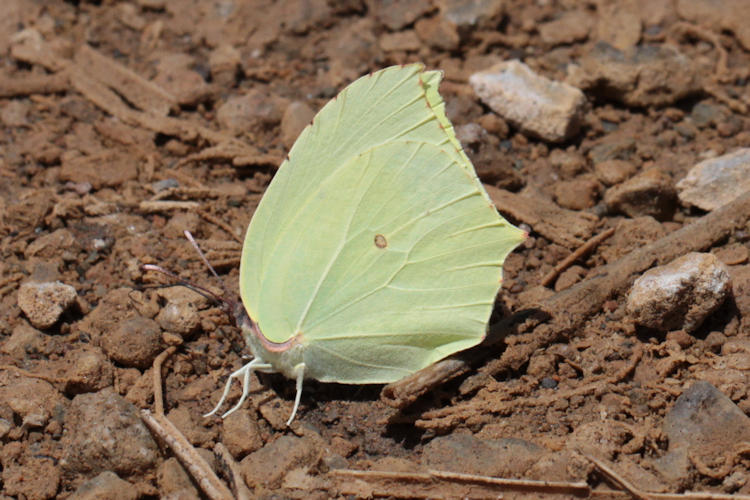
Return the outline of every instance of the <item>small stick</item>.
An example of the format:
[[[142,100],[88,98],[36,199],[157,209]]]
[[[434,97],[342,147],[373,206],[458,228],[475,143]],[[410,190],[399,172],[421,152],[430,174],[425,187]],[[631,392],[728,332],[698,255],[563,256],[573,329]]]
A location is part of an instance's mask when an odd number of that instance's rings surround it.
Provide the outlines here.
[[[24,369],[13,365],[5,364],[0,364],[0,370],[12,371],[21,376],[43,380],[51,384],[60,383],[64,383],[68,380],[40,374],[36,374],[28,371]]]
[[[579,247],[567,257],[558,264],[555,268],[545,275],[540,284],[545,287],[549,285],[567,268],[580,258],[592,251],[603,241],[610,237],[614,234],[615,229],[611,228],[587,240],[583,245]]]
[[[176,346],[170,346],[156,357],[153,363],[153,383],[154,397],[155,413],[158,415],[164,415],[163,392],[162,388],[161,371],[163,362],[172,354],[176,351]]]
[[[22,78],[0,78],[0,97],[9,97],[22,96],[36,94],[47,94],[64,92],[70,89],[69,77],[65,70],[51,75],[32,75]]]
[[[164,360],[176,350],[176,346],[170,346],[156,357],[153,364],[153,384],[155,413],[153,414],[147,410],[141,410],[141,418],[151,431],[158,436],[166,443],[189,472],[206,495],[213,500],[233,499],[232,494],[216,475],[207,462],[198,454],[194,448],[184,436],[167,418],[164,413],[161,373],[161,368]]]
[[[222,442],[218,442],[214,448],[214,453],[229,473],[236,498],[239,500],[249,500],[252,498],[252,494],[242,478],[242,474],[239,465]]]
[[[500,478],[489,476],[434,470],[422,472],[371,471],[347,469],[334,469],[328,473],[333,476],[354,478],[366,481],[376,481],[381,480],[414,483],[424,483],[433,486],[436,480],[458,485],[485,486],[514,491],[557,493],[562,493],[584,497],[590,495],[592,489],[584,482],[547,481],[505,478]]]
[[[144,409],[141,413],[141,418],[151,431],[158,436],[166,443],[183,465],[190,473],[203,492],[212,500],[229,500],[233,499],[232,491],[218,478],[209,465],[180,432],[164,415],[154,414]]]
[[[197,210],[200,206],[199,202],[189,201],[159,200],[155,201],[141,201],[138,206],[139,210],[147,213],[168,211],[173,210]]]

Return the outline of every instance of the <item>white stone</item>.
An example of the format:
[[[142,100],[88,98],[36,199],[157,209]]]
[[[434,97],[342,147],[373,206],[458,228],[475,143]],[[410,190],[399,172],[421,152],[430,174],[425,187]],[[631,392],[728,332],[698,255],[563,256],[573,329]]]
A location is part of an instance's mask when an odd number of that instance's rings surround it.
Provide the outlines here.
[[[662,331],[666,331],[683,329],[689,332],[698,328],[708,316],[720,306],[731,291],[731,282],[727,267],[714,254],[693,252],[674,260],[668,264],[651,269],[645,273],[635,281],[628,297],[626,307],[629,314],[638,324]]]
[[[553,142],[564,141],[578,132],[583,118],[587,99],[579,89],[565,83],[552,81],[533,72],[528,66],[517,60],[511,60],[496,65],[485,71],[473,74],[470,78],[470,83],[478,97],[495,112],[524,131]]]
[[[677,185],[679,199],[683,204],[695,206],[701,209],[709,211],[716,209],[729,203],[744,193],[750,191],[750,148],[743,148],[732,153],[702,161],[694,166],[688,173]]]
[[[18,294],[18,304],[33,326],[40,329],[48,328],[55,324],[66,309],[76,301],[77,295],[75,288],[61,282],[28,282],[21,285]]]

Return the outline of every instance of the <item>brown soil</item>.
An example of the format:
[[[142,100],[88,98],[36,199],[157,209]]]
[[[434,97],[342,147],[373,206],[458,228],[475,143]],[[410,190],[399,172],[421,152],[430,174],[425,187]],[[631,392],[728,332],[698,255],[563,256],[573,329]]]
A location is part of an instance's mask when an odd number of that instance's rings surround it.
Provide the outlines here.
[[[407,474],[434,470],[491,476],[588,483],[590,488],[622,490],[586,457],[602,460],[642,490],[669,492],[696,490],[749,495],[750,388],[750,202],[741,200],[726,211],[705,212],[678,204],[673,187],[696,162],[750,145],[749,90],[750,46],[741,3],[688,1],[566,2],[486,1],[417,0],[406,2],[291,0],[73,2],[4,0],[0,31],[0,117],[3,133],[0,139],[0,498],[66,498],[83,485],[108,498],[202,495],[167,447],[157,447],[138,417],[137,409],[153,407],[152,363],[169,344],[178,346],[162,369],[165,413],[200,453],[224,442],[255,497],[323,498],[350,495],[484,497],[465,482],[432,478],[433,490]],[[382,67],[416,61],[446,71],[442,90],[448,113],[499,210],[515,222],[529,225],[531,237],[507,259],[490,340],[435,376],[441,383],[405,387],[362,387],[306,382],[300,413],[291,428],[286,427],[295,385],[277,375],[257,377],[248,403],[229,419],[202,418],[217,401],[229,373],[243,365],[247,352],[236,328],[218,306],[183,288],[158,288],[165,280],[140,268],[155,263],[218,292],[220,288],[181,233],[190,229],[231,291],[236,290],[241,239],[263,192],[300,129],[323,104],[354,78]],[[587,73],[576,78],[590,102],[580,133],[559,145],[525,135],[481,104],[467,81],[472,73],[516,57],[547,78],[564,81],[568,64],[578,63]],[[624,307],[629,287],[640,273],[692,251],[712,252],[729,267],[734,293],[695,331],[660,332],[637,326]],[[634,44],[670,45],[686,56],[677,74],[639,75],[630,90],[607,84],[606,68],[583,64],[602,40],[627,52]],[[720,401],[741,434],[720,432],[725,420],[709,420],[681,456],[669,424],[677,399],[697,381],[706,381],[729,399]],[[20,308],[19,287],[26,282],[57,282],[74,287],[77,297],[50,328],[35,322]],[[644,172],[660,177],[658,213],[636,199],[606,204],[608,189]],[[612,228],[615,233],[540,285],[551,270],[589,239]],[[330,472],[343,469],[393,471],[392,479],[356,478]],[[478,17],[470,27],[446,14],[459,3]],[[647,78],[664,78],[657,91],[640,93]],[[41,317],[58,314],[44,300],[35,304]],[[62,287],[48,298],[53,302],[71,292]],[[553,495],[542,487],[528,495]]]

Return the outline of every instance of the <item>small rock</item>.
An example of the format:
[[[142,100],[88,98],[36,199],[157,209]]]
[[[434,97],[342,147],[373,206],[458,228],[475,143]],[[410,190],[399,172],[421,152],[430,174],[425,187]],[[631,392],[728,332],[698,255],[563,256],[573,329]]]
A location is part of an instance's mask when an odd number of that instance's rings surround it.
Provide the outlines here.
[[[54,498],[58,489],[61,477],[61,471],[51,458],[44,458],[40,457],[27,460],[23,465],[11,464],[4,465],[1,476],[3,485],[2,493],[17,498],[43,500]],[[3,495],[2,498],[10,498]]]
[[[122,476],[126,476],[142,473],[155,467],[159,456],[159,450],[149,431],[141,421],[137,409],[123,398],[109,389],[95,393],[81,394],[75,397],[65,415],[64,432],[61,442],[63,453],[61,464],[67,471],[91,474],[111,470]]]
[[[157,480],[162,498],[171,498],[183,500],[199,500],[200,496],[187,473],[175,457],[171,457],[162,463],[157,473]]]
[[[56,282],[28,282],[21,285],[18,292],[18,305],[35,327],[42,329],[49,328],[57,322],[64,311],[76,302],[77,296],[76,289],[57,280]]]
[[[212,90],[200,73],[191,69],[180,69],[165,73],[159,73],[153,81],[170,93],[175,99],[178,104],[185,106],[193,106],[207,99],[211,95]]]
[[[724,264],[731,266],[743,264],[747,263],[750,258],[750,250],[748,247],[741,243],[736,242],[720,248],[713,252]]]
[[[208,62],[212,80],[215,83],[222,86],[229,87],[234,84],[240,68],[241,60],[241,56],[240,51],[231,45],[227,44],[223,44],[210,52]]]
[[[591,14],[581,9],[565,12],[557,19],[539,24],[538,29],[541,38],[544,43],[552,46],[572,43],[582,41],[588,38],[593,22]]]
[[[573,450],[580,450],[599,458],[607,460],[613,460],[616,455],[621,452],[622,446],[632,438],[632,430],[622,423],[610,420],[605,420],[601,421],[594,421],[583,423],[576,428],[566,439],[566,448]]]
[[[239,409],[222,420],[222,441],[235,459],[241,459],[246,455],[260,449],[263,445],[263,441],[260,434],[260,429],[257,422],[248,410],[243,409]]]
[[[501,139],[508,137],[509,131],[509,126],[504,120],[494,113],[490,112],[480,116],[477,120],[478,124],[489,133],[493,134]]]
[[[140,496],[133,484],[121,479],[113,471],[104,471],[95,477],[80,485],[72,495],[67,498],[70,500],[135,500]]]
[[[730,273],[732,282],[733,294],[736,306],[743,318],[750,318],[750,265],[744,265],[740,266],[732,266],[730,269]]]
[[[106,335],[115,328],[119,322],[126,318],[140,315],[133,298],[135,296],[141,304],[147,302],[144,297],[138,297],[140,293],[132,289],[123,287],[108,291],[98,304],[90,313],[85,316],[83,320],[77,323],[78,330],[91,337],[94,343],[98,343],[102,335]]]
[[[299,135],[305,127],[311,123],[316,113],[305,103],[300,101],[293,101],[288,105],[283,114],[280,127],[281,133],[281,139],[282,143],[287,150],[290,150]]]
[[[176,179],[171,178],[167,178],[159,181],[153,182],[151,186],[155,194],[165,190],[169,189],[178,188],[180,184]]]
[[[549,162],[560,174],[563,179],[567,179],[574,178],[585,170],[586,164],[585,158],[580,153],[573,151],[565,151],[558,149],[554,149],[549,156]]]
[[[109,357],[116,362],[126,367],[132,367],[144,369],[152,365],[153,361],[162,349],[161,336],[161,330],[157,322],[151,319],[140,316],[136,316],[120,322],[115,329],[102,337],[101,346]]]
[[[196,234],[198,228],[201,220],[197,213],[193,212],[178,212],[172,216],[162,230],[164,237],[176,239],[181,239],[185,238],[185,231],[188,231],[192,234]]]
[[[750,371],[750,340],[746,339],[740,339],[734,338],[723,344],[721,349],[722,359],[726,364],[726,367],[745,372]]]
[[[680,200],[683,204],[695,206],[703,210],[711,211],[726,205],[744,193],[750,191],[750,148],[743,148],[732,153],[700,162],[690,169],[686,177],[677,183],[678,195]]]
[[[554,354],[545,352],[537,351],[529,360],[528,366],[525,373],[531,377],[542,380],[546,377],[551,377],[556,374],[557,359]]]
[[[40,236],[28,245],[23,254],[27,259],[34,256],[46,258],[52,258],[56,256],[61,256],[68,261],[74,260],[81,249],[81,245],[70,230],[62,228],[51,233]]]
[[[665,265],[654,268],[645,273],[635,281],[627,299],[627,311],[639,324],[662,331],[683,329],[690,332],[698,328],[709,315],[719,307],[730,293],[731,281],[727,268],[713,254],[692,252]]]
[[[32,427],[44,427],[55,414],[63,410],[67,402],[63,396],[49,383],[40,379],[16,376],[7,372],[0,376],[0,400],[9,406],[13,412],[23,424]]]
[[[468,30],[474,28],[489,28],[496,27],[502,18],[505,0],[436,0],[436,3],[443,17],[463,30]]]
[[[636,152],[636,141],[631,137],[614,135],[616,136],[605,136],[602,141],[594,146],[589,150],[587,155],[594,165],[612,159],[622,159],[626,160],[633,156]]]
[[[184,406],[180,406],[171,410],[167,415],[169,419],[180,431],[185,437],[189,441],[195,446],[204,447],[216,438],[218,434],[216,427],[206,427],[211,422],[207,419],[201,418],[197,421],[193,419],[191,412]]]
[[[200,317],[198,313],[198,309],[206,305],[207,299],[199,294],[189,289],[182,287],[173,287],[158,290],[159,295],[167,300],[167,304],[161,309],[156,318],[157,323],[165,330],[185,336],[190,334],[196,330],[200,323]]]
[[[459,47],[460,40],[456,25],[438,15],[433,17],[417,21],[415,25],[415,31],[420,40],[427,45],[435,49],[445,51],[454,51]]]
[[[23,360],[30,354],[42,352],[46,339],[44,334],[38,330],[32,327],[27,322],[22,321],[15,326],[11,334],[0,347],[0,352],[11,355],[16,359]]]
[[[28,121],[29,103],[20,99],[15,99],[6,103],[0,111],[0,121],[7,127],[19,127],[28,126],[29,122]]]
[[[407,26],[426,14],[433,9],[430,0],[412,0],[408,1],[398,0],[367,0],[369,10],[379,22],[392,31],[398,31]]]
[[[676,5],[677,12],[682,19],[699,24],[715,31],[721,31],[725,30],[733,32],[738,40],[745,50],[750,50],[750,27],[746,21],[750,18],[750,4],[745,2],[733,0],[677,0]]]
[[[479,98],[494,111],[523,130],[546,140],[554,142],[564,141],[577,133],[581,125],[587,100],[581,91],[569,85],[547,79],[533,72],[529,67],[517,60],[500,63],[485,71],[473,74],[470,78],[470,83]]]
[[[563,450],[556,452],[548,453],[543,456],[530,468],[525,477],[543,481],[561,481],[565,482],[576,481],[586,482],[590,475],[594,470],[593,464],[579,453],[571,450]]]
[[[282,116],[283,100],[275,96],[257,89],[251,89],[244,95],[232,96],[217,109],[216,116],[218,123],[223,127],[237,133],[243,133],[254,130],[275,127],[280,121]]]
[[[695,126],[699,128],[704,128],[708,126],[714,126],[726,120],[730,113],[725,107],[704,101],[700,101],[691,109],[690,118]]]
[[[623,213],[631,217],[635,217],[647,215],[652,216],[658,220],[670,220],[676,208],[676,193],[670,178],[661,172],[658,168],[654,168],[638,175],[622,183],[609,188],[605,193],[604,201],[610,211],[617,213]]]
[[[568,181],[562,181],[555,184],[554,191],[556,201],[561,207],[573,210],[582,210],[593,207],[596,203],[601,190],[600,184],[594,179],[584,177]]]
[[[375,33],[376,24],[371,15],[346,24],[337,34],[331,33],[325,51],[330,61],[330,67],[328,73],[324,76],[326,85],[337,88],[367,72],[372,61],[380,56],[380,50],[377,44],[377,37]],[[407,2],[393,2],[394,6]],[[382,6],[386,2],[377,2]]]
[[[89,392],[97,391],[112,385],[114,378],[114,369],[101,348],[88,344],[79,344],[66,353],[64,358],[51,362],[51,366],[56,372],[61,374],[65,382],[64,390],[67,395],[72,395]]]
[[[721,349],[723,345],[727,340],[727,338],[722,332],[714,331],[709,333],[706,337],[705,342],[705,347],[709,350],[714,353],[718,353]]]
[[[406,30],[393,33],[383,33],[379,39],[379,46],[384,52],[405,51],[417,51],[421,46],[420,40],[414,30]]]
[[[284,435],[244,458],[239,465],[247,485],[263,485],[270,488],[278,488],[287,472],[298,467],[311,466],[318,461],[323,451],[320,437],[311,435],[306,432],[304,437],[297,437],[289,435]]]
[[[607,186],[618,184],[623,182],[635,174],[637,170],[635,166],[630,162],[623,160],[612,159],[601,162],[594,165],[594,170],[597,177],[601,182]]]
[[[281,10],[279,18],[283,19],[283,24],[288,30],[297,35],[303,35],[307,33],[312,29],[318,27],[324,27],[331,24],[331,8],[326,0],[300,0],[302,1],[292,3],[280,2]]]
[[[711,69],[702,67],[694,60],[678,51],[675,47],[668,45],[640,45],[624,51],[619,50],[604,42],[598,42],[581,60],[580,66],[572,65],[568,66],[567,83],[607,99],[613,99],[628,106],[639,107],[665,106],[673,103],[685,97],[702,91],[702,75],[711,73]]]
[[[638,14],[631,5],[622,3],[601,4],[601,9],[598,13],[597,40],[607,43],[613,47],[621,50],[625,50],[634,46],[638,43],[641,37],[641,20]]]
[[[480,125],[472,121],[471,123],[460,125],[454,128],[456,137],[464,148],[465,149],[479,144],[487,133]]]
[[[695,453],[700,458],[711,460],[726,456],[726,451],[732,449],[738,443],[750,440],[750,419],[727,397],[707,381],[696,381],[677,400],[674,406],[664,419],[663,430],[668,438],[669,446],[666,454],[654,462],[656,469],[670,481],[681,482],[688,478],[691,467],[688,453]]]
[[[493,439],[484,439],[468,434],[454,434],[435,438],[425,446],[422,455],[422,464],[431,469],[446,470],[471,474],[502,477],[521,476],[544,454],[544,449],[536,444],[520,439],[513,438]]]

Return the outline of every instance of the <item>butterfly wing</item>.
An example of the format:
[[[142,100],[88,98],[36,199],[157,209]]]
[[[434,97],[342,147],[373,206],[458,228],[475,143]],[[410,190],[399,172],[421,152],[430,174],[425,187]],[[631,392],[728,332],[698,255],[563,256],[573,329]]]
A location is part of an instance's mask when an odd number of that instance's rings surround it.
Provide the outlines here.
[[[240,286],[243,303],[267,339],[281,343],[300,333],[307,347],[308,374],[316,378],[344,382],[391,381],[481,340],[499,283],[502,260],[522,236],[497,215],[454,136],[437,91],[439,72],[423,72],[421,64],[389,68],[357,80],[326,105],[301,135],[277,172],[251,222],[243,249]],[[379,357],[375,350],[387,350],[394,363],[370,370],[363,368]],[[451,309],[472,318],[462,326],[450,321],[437,328]],[[358,345],[372,346],[374,354],[351,358]],[[429,250],[436,253],[421,266],[414,258]],[[458,259],[442,258],[441,253],[464,255]],[[452,251],[455,245],[469,245],[464,252]],[[423,354],[407,354],[412,347]],[[396,286],[405,289],[395,294]]]

